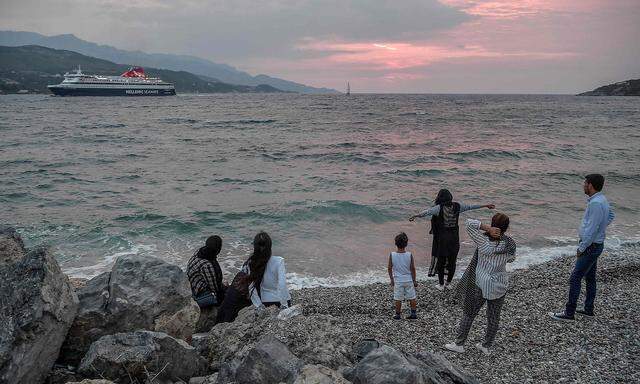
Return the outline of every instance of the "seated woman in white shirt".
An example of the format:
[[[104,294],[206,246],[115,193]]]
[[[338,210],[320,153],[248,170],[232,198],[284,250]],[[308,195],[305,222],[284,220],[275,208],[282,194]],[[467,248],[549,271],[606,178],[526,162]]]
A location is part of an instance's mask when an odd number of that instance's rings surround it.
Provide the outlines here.
[[[244,263],[243,270],[249,275],[249,289],[251,302],[257,308],[267,307],[275,305],[281,308],[288,308],[291,304],[291,297],[286,284],[286,278],[285,263],[283,258],[278,256],[272,256],[272,243],[268,234],[264,232],[260,232],[256,236],[253,243],[254,247],[254,251],[248,261]]]
[[[225,293],[225,298],[217,314],[217,323],[234,321],[241,309],[252,304],[257,308],[263,308],[267,306],[275,305],[281,308],[288,308],[291,298],[286,283],[284,258],[271,255],[272,242],[268,234],[260,231],[255,237],[253,243],[254,249],[252,254],[234,278],[230,286]]]

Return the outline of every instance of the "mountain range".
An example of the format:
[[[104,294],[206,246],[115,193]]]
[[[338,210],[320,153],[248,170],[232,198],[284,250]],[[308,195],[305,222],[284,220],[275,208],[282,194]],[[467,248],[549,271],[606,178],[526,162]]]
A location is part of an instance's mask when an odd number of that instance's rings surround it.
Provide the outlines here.
[[[0,46],[12,46],[36,45],[50,48],[77,52],[82,54],[120,64],[134,65],[179,71],[184,71],[203,76],[209,79],[215,79],[225,83],[249,86],[269,85],[283,91],[303,93],[337,93],[334,89],[312,87],[286,80],[264,75],[253,76],[228,65],[216,63],[205,59],[194,56],[122,50],[108,45],[101,45],[83,40],[71,34],[47,36],[32,32],[8,31],[0,31]]]
[[[128,69],[128,65],[119,64],[66,50],[58,50],[40,46],[31,45],[14,47],[0,46],[0,93],[17,93],[21,90],[26,90],[30,92],[49,93],[47,85],[60,83],[63,79],[61,75],[80,65],[87,74],[114,75],[119,75]],[[206,79],[200,76],[184,71],[176,71],[146,67],[146,74],[151,77],[157,77],[174,84],[177,92],[190,93],[225,93],[229,92],[250,93],[283,92],[269,85],[261,85],[253,86],[229,84],[215,79]]]

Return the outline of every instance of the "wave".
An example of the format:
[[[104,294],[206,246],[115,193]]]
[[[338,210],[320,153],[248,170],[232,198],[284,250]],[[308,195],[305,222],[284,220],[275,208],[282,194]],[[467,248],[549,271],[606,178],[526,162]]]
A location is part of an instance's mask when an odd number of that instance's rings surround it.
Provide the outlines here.
[[[383,264],[378,269],[346,274],[336,274],[325,277],[301,274],[293,272],[287,274],[287,285],[293,290],[320,287],[338,287],[361,286],[376,283],[388,283],[388,276]],[[507,265],[507,270],[512,271],[526,269],[531,266],[539,264],[562,257],[575,255],[576,245],[570,245],[536,248],[526,247],[520,247],[515,262]],[[624,240],[616,239],[607,240],[605,244],[605,252],[615,252],[625,247],[630,246],[634,247],[640,245],[640,238],[632,238]],[[436,277],[428,277],[427,268],[418,266],[417,271],[418,280],[435,281]],[[462,260],[456,271],[456,279],[463,275],[468,260]]]
[[[521,159],[522,157],[521,155],[515,152],[505,150],[487,149],[476,150],[463,152],[453,152],[448,155],[454,155],[461,156],[466,159],[473,159],[477,158],[481,159],[490,158],[504,158]]]
[[[123,256],[138,255],[145,251],[149,253],[156,249],[153,245],[137,244],[128,249],[113,253],[106,256],[96,263],[88,266],[71,267],[63,268],[63,272],[71,277],[89,279],[109,270],[117,258]]]
[[[415,111],[411,112],[407,112],[399,113],[398,116],[418,116],[427,115],[429,114],[425,111]]]
[[[113,220],[120,222],[147,222],[163,220],[167,218],[166,216],[152,213],[138,213],[140,214],[122,215],[117,217]]]
[[[244,185],[257,184],[265,183],[268,181],[264,179],[245,180],[243,179],[232,178],[226,177],[222,178],[214,179],[213,182],[218,183],[227,183]]]
[[[429,176],[433,176],[442,175],[446,173],[446,171],[438,169],[400,169],[396,170],[388,171],[380,173],[382,175],[388,175],[407,176],[412,178],[416,177]]]
[[[191,118],[175,117],[171,117],[167,118],[163,118],[159,120],[161,123],[172,124],[195,124],[199,122],[199,120]]]
[[[315,160],[330,163],[364,163],[377,164],[387,162],[388,160],[385,156],[359,153],[338,153],[332,152],[330,153],[297,154],[291,157],[295,160],[303,159],[304,160]]]
[[[273,119],[240,119],[236,120],[229,120],[211,121],[207,121],[203,122],[202,126],[215,126],[250,125],[264,125],[276,123],[279,120]]]
[[[110,235],[98,227],[87,233],[80,233],[77,228],[66,226],[48,226],[38,235],[43,238],[59,235],[69,236],[68,241],[82,237],[84,246],[106,246],[105,252],[101,252],[102,257],[88,265],[77,265],[78,260],[68,259],[62,250],[62,265],[64,272],[73,277],[90,278],[109,269],[116,258],[121,256],[145,254],[159,256],[167,261],[184,268],[185,258],[200,244],[183,238],[178,249],[171,249],[172,240],[168,240],[161,247],[159,243],[139,242],[135,243],[122,237]],[[380,263],[372,269],[348,273],[335,272],[327,276],[319,276],[296,272],[287,272],[287,281],[290,289],[299,289],[319,287],[337,287],[360,286],[375,283],[388,283],[388,277],[384,263]],[[519,247],[517,257],[514,263],[507,265],[510,271],[523,269],[561,257],[574,255],[576,247],[574,237],[547,237],[554,245],[541,247],[523,246]],[[237,241],[231,241],[225,246],[221,261],[225,273],[232,275],[250,249],[250,245]],[[640,243],[640,237],[620,238],[613,236],[605,242],[605,252],[617,252],[627,247],[637,247]],[[431,281],[436,278],[427,277],[427,266],[425,262],[417,268],[419,280]],[[470,258],[460,258],[456,278],[461,276]],[[218,212],[201,211],[196,215],[200,216],[218,215]],[[356,211],[362,209],[357,206]]]
[[[100,129],[119,128],[126,128],[127,126],[126,124],[120,123],[96,123],[94,124],[83,124],[79,125],[79,128],[86,129]]]

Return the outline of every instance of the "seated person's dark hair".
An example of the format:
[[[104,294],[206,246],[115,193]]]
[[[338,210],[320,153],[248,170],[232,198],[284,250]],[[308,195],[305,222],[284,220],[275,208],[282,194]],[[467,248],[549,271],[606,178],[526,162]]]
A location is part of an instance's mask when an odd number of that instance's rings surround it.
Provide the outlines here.
[[[395,245],[399,248],[404,248],[407,246],[408,242],[408,237],[405,232],[400,232],[395,238]]]
[[[585,177],[585,181],[593,186],[596,191],[601,191],[604,185],[605,177],[600,174],[590,174],[586,176]]]

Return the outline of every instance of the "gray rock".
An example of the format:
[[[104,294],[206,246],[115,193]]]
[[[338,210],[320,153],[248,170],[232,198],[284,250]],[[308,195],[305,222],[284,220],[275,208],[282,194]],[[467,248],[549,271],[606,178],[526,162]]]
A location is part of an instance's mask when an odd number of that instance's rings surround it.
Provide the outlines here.
[[[74,370],[70,369],[72,367],[62,366],[56,364],[51,371],[44,382],[46,384],[65,384],[70,382],[74,382],[83,380],[82,376]]]
[[[27,252],[18,234],[12,229],[3,229],[0,233],[0,382],[16,384],[26,383],[31,384],[44,382],[58,356],[60,348],[78,310],[78,299],[69,283],[68,279],[61,271],[54,257],[43,248]]]
[[[343,373],[346,378],[357,384],[374,383],[441,384],[480,384],[477,380],[439,355],[426,352],[421,352],[415,355],[406,355],[386,345],[369,351],[364,358],[353,367],[345,369]]]
[[[207,333],[197,333],[192,335],[190,344],[196,349],[200,355],[207,359],[209,358],[209,351],[210,335]]]
[[[344,377],[356,384],[420,384],[425,383],[421,370],[407,360],[403,354],[388,346],[384,345],[372,351],[371,351],[359,362],[353,368],[345,370]]]
[[[200,308],[199,317],[195,329],[195,333],[203,333],[208,332],[215,326],[216,322],[216,318],[218,310],[218,307],[213,306],[206,308]]]
[[[92,343],[103,336],[120,332],[130,332],[139,329],[145,329],[162,332],[188,341],[193,333],[199,316],[199,309],[196,303],[192,300],[190,288],[186,275],[180,268],[153,257],[143,256],[123,256],[116,261],[111,272],[104,273],[88,281],[85,286],[79,289],[80,309],[63,347],[60,362],[77,365]]]
[[[353,353],[356,359],[360,360],[366,356],[370,352],[380,347],[380,343],[374,339],[363,339],[356,343],[353,348]]]
[[[218,382],[223,383],[236,382],[240,384],[265,383],[263,384],[293,383],[297,375],[304,363],[291,353],[285,345],[273,336],[267,336],[259,341],[254,348],[250,349],[246,356],[239,364],[235,364],[232,369],[228,369],[225,373],[220,375]]]
[[[284,320],[279,320],[277,316],[279,312],[277,308],[271,307],[263,311],[255,311],[251,306],[242,310],[234,322],[217,324],[209,333],[209,358],[214,368],[218,368],[224,363],[236,358],[243,358],[259,339],[268,335],[276,336],[280,340],[297,356],[309,364],[320,364],[336,370],[340,366],[352,364],[351,357],[351,346],[344,336],[340,324],[334,317],[325,315],[299,316]]]
[[[199,355],[195,349],[182,340],[174,338],[164,333],[148,331],[138,331],[129,333],[121,333],[105,336],[92,344],[82,361],[78,371],[88,377],[100,377],[115,381],[128,383],[132,378],[141,382],[152,377],[160,381],[174,380],[187,380],[194,376],[201,376],[207,373],[208,369],[207,361]]]
[[[23,258],[26,253],[22,239],[16,231],[12,228],[0,228],[0,265],[6,265],[11,264]]]
[[[427,377],[434,383],[439,383],[472,384],[479,384],[478,380],[460,368],[450,362],[445,358],[443,356],[424,351],[416,354],[408,359],[422,368],[423,375]]]
[[[302,369],[293,384],[348,384],[349,382],[339,373],[329,368],[319,365],[305,365]]]
[[[190,379],[188,384],[213,384],[217,383],[218,377],[218,373],[214,373],[214,374],[207,376],[197,377],[193,377]]]
[[[102,379],[84,379],[84,380],[76,382],[68,382],[65,384],[115,384],[111,381]]]

